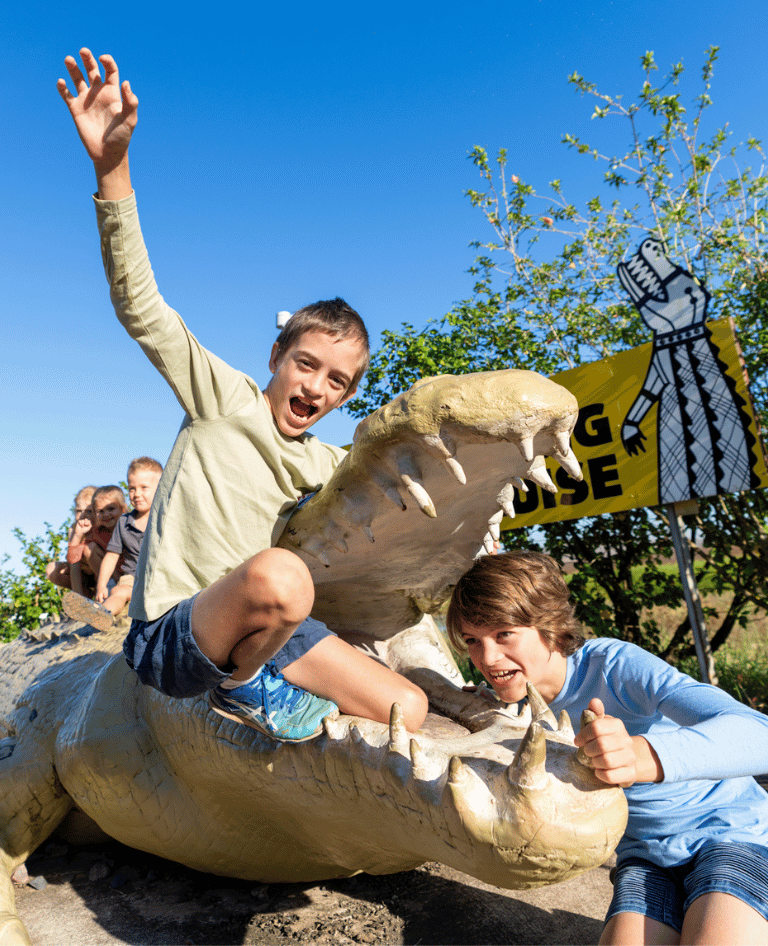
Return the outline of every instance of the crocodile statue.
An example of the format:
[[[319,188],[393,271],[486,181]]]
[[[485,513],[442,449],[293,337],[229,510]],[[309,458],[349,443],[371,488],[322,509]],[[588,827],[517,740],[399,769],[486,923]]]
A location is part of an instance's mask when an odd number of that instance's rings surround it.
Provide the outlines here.
[[[469,692],[431,615],[448,597],[451,587],[479,552],[492,551],[503,514],[514,515],[514,489],[525,489],[525,479],[555,490],[542,458],[550,454],[576,479],[581,475],[568,441],[578,410],[570,392],[534,373],[513,370],[426,379],[360,423],[348,456],[325,487],[293,515],[279,543],[305,558],[316,582],[316,618],[424,687],[432,709],[419,733],[408,733],[396,704],[388,726],[348,715],[326,721],[321,737],[301,744],[282,744],[211,711],[205,697],[176,701],[140,684],[121,655],[122,627],[100,632],[77,622],[52,623],[0,647],[0,944],[30,942],[14,907],[12,874],[72,811],[79,811],[117,841],[203,871],[265,882],[305,881],[409,870],[426,861],[438,861],[503,889],[555,883],[605,862],[626,827],[626,804],[622,790],[602,785],[576,755],[571,721],[555,717],[532,687],[526,705],[507,708],[486,691]]]

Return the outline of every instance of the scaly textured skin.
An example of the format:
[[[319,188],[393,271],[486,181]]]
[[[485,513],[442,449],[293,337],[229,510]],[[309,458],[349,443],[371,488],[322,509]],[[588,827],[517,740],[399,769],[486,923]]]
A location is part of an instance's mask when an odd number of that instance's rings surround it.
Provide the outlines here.
[[[212,713],[205,698],[174,701],[139,683],[120,653],[124,627],[100,634],[81,624],[52,625],[0,648],[0,944],[29,942],[15,911],[11,874],[76,806],[118,841],[204,871],[269,882],[300,881],[406,870],[428,860],[440,861],[502,888],[522,888],[557,882],[602,863],[614,849],[626,825],[626,804],[622,790],[604,787],[576,758],[570,720],[556,721],[535,692],[519,718],[485,695],[462,692],[461,677],[443,639],[422,606],[442,597],[476,554],[485,530],[499,524],[498,504],[511,511],[511,477],[542,478],[540,453],[553,453],[577,475],[567,438],[576,416],[574,399],[561,388],[526,372],[499,372],[489,375],[434,379],[411,390],[361,424],[350,456],[327,487],[292,519],[288,545],[306,554],[314,529],[320,536],[312,549],[330,564],[315,564],[319,607],[341,633],[358,640],[425,688],[434,709],[417,735],[408,734],[396,706],[389,726],[342,715],[316,741],[284,745]],[[414,516],[397,500],[401,531],[386,519],[402,485],[420,508]],[[363,567],[354,545],[359,532],[366,542]],[[422,522],[440,534],[433,546],[424,537]],[[373,556],[364,534],[370,528],[377,534]],[[376,595],[376,610],[360,604],[368,593]],[[360,605],[359,620],[346,612]]]

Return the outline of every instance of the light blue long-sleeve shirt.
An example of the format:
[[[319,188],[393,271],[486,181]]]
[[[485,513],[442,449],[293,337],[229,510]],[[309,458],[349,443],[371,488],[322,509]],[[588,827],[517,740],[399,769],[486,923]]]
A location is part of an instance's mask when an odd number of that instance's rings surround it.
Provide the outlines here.
[[[630,736],[643,735],[655,750],[665,771],[663,782],[636,784],[625,790],[630,812],[627,830],[617,849],[618,860],[637,855],[665,867],[688,861],[706,840],[745,841],[768,847],[768,795],[751,776],[768,772],[768,716],[749,709],[719,689],[696,681],[633,644],[604,638],[589,641],[567,660],[567,676],[562,690],[549,706],[557,715],[565,708],[577,726],[582,712],[595,696],[603,702],[606,714],[622,720]]]

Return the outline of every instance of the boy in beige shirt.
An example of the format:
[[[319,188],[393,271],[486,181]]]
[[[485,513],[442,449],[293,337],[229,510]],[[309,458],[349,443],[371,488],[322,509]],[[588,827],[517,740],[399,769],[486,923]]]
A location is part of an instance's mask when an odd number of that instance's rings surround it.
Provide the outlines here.
[[[277,338],[268,364],[272,377],[265,390],[204,348],[158,293],[141,234],[128,167],[128,146],[137,121],[138,101],[110,56],[99,57],[106,76],[89,50],[81,49],[85,77],[72,56],[64,60],[76,94],[60,79],[57,84],[95,169],[98,186],[96,205],[104,261],[117,317],[169,383],[186,416],[160,482],[141,551],[130,613],[134,620],[124,647],[127,659],[142,681],[173,697],[186,697],[208,691],[212,709],[282,740],[301,741],[319,734],[323,718],[339,711],[386,722],[393,702],[401,704],[408,729],[416,732],[428,712],[425,694],[409,681],[354,649],[310,616],[315,593],[309,572],[297,555],[274,546],[301,497],[322,487],[345,452],[318,442],[307,428],[352,396],[368,362],[368,337],[361,317],[341,299],[319,302],[297,311]]]

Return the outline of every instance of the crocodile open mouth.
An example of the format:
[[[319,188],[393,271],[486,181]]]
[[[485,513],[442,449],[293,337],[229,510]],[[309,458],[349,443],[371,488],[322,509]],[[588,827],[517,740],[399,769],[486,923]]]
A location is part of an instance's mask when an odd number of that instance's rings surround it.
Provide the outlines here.
[[[642,293],[661,302],[666,301],[668,297],[656,270],[646,259],[643,254],[643,247],[640,251],[635,255],[623,266],[625,274],[629,277]]]

